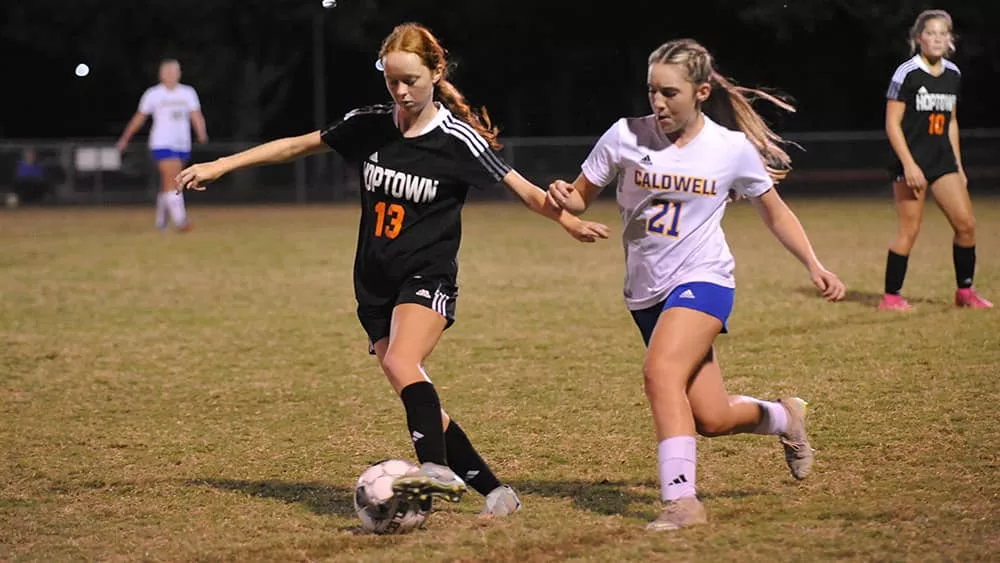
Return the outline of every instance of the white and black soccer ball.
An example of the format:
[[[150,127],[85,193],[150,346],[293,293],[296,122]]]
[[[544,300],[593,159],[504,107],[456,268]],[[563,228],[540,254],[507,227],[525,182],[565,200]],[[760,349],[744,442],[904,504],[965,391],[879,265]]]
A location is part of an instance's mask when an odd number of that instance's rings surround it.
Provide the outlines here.
[[[378,534],[401,534],[410,532],[423,526],[431,510],[431,498],[424,501],[401,498],[393,494],[392,483],[396,478],[419,471],[417,466],[407,461],[399,459],[386,459],[369,467],[359,476],[354,495],[354,507],[364,530]]]

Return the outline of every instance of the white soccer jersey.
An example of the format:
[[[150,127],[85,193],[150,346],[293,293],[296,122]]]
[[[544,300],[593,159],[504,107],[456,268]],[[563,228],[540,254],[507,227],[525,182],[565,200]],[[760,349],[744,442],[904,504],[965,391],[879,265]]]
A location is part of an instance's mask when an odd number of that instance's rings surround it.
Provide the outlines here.
[[[757,151],[742,132],[728,130],[705,117],[704,129],[686,146],[677,147],[662,133],[653,115],[643,117],[619,119],[599,140],[582,166],[582,171],[588,180],[598,186],[607,186],[617,177],[617,200],[624,225],[623,237],[626,265],[624,296],[629,310],[641,310],[664,300],[674,288],[683,283],[708,282],[735,288],[733,259],[721,227],[730,189],[745,197],[757,197],[768,191],[773,185]]]
[[[200,110],[200,102],[195,89],[185,84],[179,84],[171,90],[160,84],[146,89],[140,101],[138,111],[154,117],[149,137],[149,146],[153,149],[168,149],[184,152],[191,151],[190,114]]]

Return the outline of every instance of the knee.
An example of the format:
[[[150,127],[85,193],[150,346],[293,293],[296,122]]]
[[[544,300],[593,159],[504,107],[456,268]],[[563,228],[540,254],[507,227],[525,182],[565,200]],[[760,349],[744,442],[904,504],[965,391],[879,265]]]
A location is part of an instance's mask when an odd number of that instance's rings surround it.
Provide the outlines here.
[[[729,434],[732,429],[732,425],[729,420],[721,417],[714,417],[707,419],[696,419],[695,424],[698,434],[705,437],[715,437]]]
[[[920,230],[920,226],[919,222],[902,222],[899,226],[897,237],[898,242],[908,248],[912,247],[918,236]]]
[[[417,362],[405,357],[405,355],[396,353],[392,350],[388,350],[383,358],[381,362],[381,366],[385,374],[391,379],[398,380],[408,372],[416,370],[418,366]]]
[[[683,367],[675,362],[667,360],[647,358],[643,366],[644,387],[647,397],[659,397],[672,392],[684,394],[684,384],[686,380]]]
[[[976,226],[976,222],[974,217],[971,213],[966,216],[956,219],[954,227],[956,237],[964,239],[974,239]]]

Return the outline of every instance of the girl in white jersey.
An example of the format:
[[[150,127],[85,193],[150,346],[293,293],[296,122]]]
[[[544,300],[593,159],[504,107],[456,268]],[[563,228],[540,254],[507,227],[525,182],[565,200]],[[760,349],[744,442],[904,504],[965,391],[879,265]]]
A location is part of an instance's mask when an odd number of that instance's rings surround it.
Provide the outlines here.
[[[156,227],[161,230],[166,228],[168,215],[177,229],[182,232],[190,229],[184,204],[183,194],[175,188],[175,178],[190,157],[191,149],[191,126],[193,126],[199,143],[207,143],[206,124],[201,110],[198,95],[193,87],[179,83],[181,72],[179,61],[172,59],[161,61],[159,69],[160,83],[147,89],[140,100],[138,109],[130,121],[116,145],[119,151],[124,151],[133,135],[143,126],[148,116],[154,116],[149,138],[149,144],[153,158],[157,163],[160,175],[160,191],[157,197]]]
[[[807,268],[811,279],[828,300],[842,300],[846,289],[839,279],[820,264],[799,221],[772,187],[788,168],[789,156],[778,146],[781,141],[752,109],[744,92],[788,106],[765,93],[738,88],[714,71],[710,52],[693,40],[669,41],[649,56],[648,81],[652,115],[618,120],[597,142],[573,185],[557,179],[548,189],[551,202],[573,213],[582,213],[602,189],[617,179],[617,198],[624,224],[623,238],[626,256],[625,300],[648,348],[644,364],[645,392],[650,403],[658,439],[659,472],[664,510],[647,529],[670,530],[706,522],[706,515],[695,491],[696,433],[706,436],[746,433],[779,435],[792,476],[800,480],[808,474],[814,457],[805,432],[805,401],[790,397],[774,402],[727,394],[712,346],[717,334],[725,331],[734,300],[734,262],[720,224],[730,195],[749,198],[770,230]],[[710,119],[705,112],[741,132],[732,131]],[[769,176],[761,157],[774,166]]]

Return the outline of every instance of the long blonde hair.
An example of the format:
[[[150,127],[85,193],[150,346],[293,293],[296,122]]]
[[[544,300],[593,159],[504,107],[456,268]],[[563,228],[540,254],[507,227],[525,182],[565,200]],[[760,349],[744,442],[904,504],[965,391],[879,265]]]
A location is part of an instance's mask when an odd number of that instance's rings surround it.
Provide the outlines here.
[[[693,39],[678,39],[663,44],[650,54],[647,64],[676,64],[685,68],[690,81],[696,85],[708,82],[712,87],[712,93],[702,105],[702,111],[722,126],[742,131],[757,149],[768,165],[790,169],[791,159],[782,146],[789,143],[772,130],[751,105],[756,99],[763,99],[789,112],[796,112],[794,106],[776,96],[759,89],[754,89],[738,86],[715,70],[712,56],[706,48]]]
[[[503,147],[497,140],[498,130],[492,123],[485,107],[473,109],[459,89],[447,79],[451,67],[447,59],[447,52],[429,29],[419,23],[405,23],[395,27],[383,41],[378,55],[382,61],[388,53],[398,51],[413,53],[418,56],[426,67],[433,71],[441,71],[442,77],[436,85],[436,95],[447,108],[460,119],[475,129],[489,144],[495,151]]]

